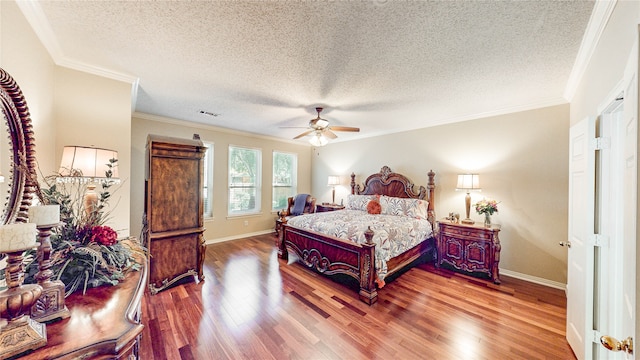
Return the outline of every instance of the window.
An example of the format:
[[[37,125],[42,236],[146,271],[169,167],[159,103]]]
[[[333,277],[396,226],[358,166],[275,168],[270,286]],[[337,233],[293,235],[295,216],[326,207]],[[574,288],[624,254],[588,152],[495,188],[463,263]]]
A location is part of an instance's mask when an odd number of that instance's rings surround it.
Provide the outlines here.
[[[204,217],[209,218],[213,217],[213,171],[214,167],[213,162],[214,143],[203,143],[207,148],[205,152],[204,161],[204,187],[203,191],[204,213]]]
[[[297,190],[297,156],[296,154],[273,151],[273,157],[272,210],[279,210],[287,207],[287,198],[296,194]]]
[[[228,213],[230,216],[235,215],[242,215],[259,213],[260,209],[261,189],[261,150],[233,146],[229,146],[229,167],[228,176],[229,190]]]

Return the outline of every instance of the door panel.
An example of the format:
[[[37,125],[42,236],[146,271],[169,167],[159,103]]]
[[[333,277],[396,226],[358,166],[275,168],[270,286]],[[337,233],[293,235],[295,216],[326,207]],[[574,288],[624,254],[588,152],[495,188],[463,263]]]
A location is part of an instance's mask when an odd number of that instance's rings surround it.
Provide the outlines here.
[[[569,238],[568,259],[567,304],[567,339],[578,359],[592,359],[592,339],[588,337],[593,327],[594,249],[589,243],[589,236],[594,232],[594,219],[595,151],[589,149],[589,141],[595,137],[596,122],[594,118],[587,118],[571,127],[570,131],[569,194],[569,227],[568,232]]]
[[[614,132],[612,140],[612,147],[613,153],[611,165],[613,184],[611,212],[616,219],[614,223],[614,230],[611,242],[611,259],[613,272],[610,277],[612,281],[609,293],[605,294],[608,298],[610,308],[607,313],[609,317],[605,327],[601,330],[602,334],[614,338],[609,340],[609,347],[617,340],[618,342],[628,339],[635,339],[636,319],[636,291],[637,285],[636,262],[638,257],[636,244],[637,234],[637,179],[638,175],[637,156],[637,146],[638,128],[637,124],[638,110],[638,83],[637,79],[638,59],[637,45],[632,50],[625,72],[623,82],[622,111],[612,115]],[[608,360],[627,359],[635,359],[634,354],[621,351],[616,353],[600,350],[600,357]]]
[[[622,126],[624,147],[621,164],[623,169],[622,226],[622,236],[623,256],[621,266],[622,297],[619,301],[618,309],[622,310],[622,325],[619,340],[629,337],[635,337],[636,305],[636,241],[637,189],[637,82],[636,71],[627,71],[628,84],[625,91],[625,96]],[[637,69],[637,56],[634,50],[628,69]],[[634,359],[633,354],[628,354],[625,359]]]

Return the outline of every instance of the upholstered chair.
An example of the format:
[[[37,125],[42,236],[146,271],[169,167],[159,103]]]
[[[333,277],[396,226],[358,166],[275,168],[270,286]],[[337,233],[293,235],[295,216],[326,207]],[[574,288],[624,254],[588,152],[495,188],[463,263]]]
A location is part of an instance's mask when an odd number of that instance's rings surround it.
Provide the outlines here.
[[[287,223],[288,219],[294,216],[311,213],[315,213],[316,209],[316,198],[309,195],[304,196],[304,194],[300,194],[288,198],[288,203],[287,208],[282,210],[278,212],[278,218],[276,221],[275,232],[278,237],[282,224]],[[304,204],[297,204],[295,200],[301,201],[301,199],[304,199]]]

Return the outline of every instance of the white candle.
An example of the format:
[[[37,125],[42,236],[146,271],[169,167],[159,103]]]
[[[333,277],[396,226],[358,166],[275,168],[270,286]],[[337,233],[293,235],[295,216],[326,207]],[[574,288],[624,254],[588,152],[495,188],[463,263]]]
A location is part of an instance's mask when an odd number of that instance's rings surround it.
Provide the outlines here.
[[[9,252],[25,250],[36,247],[36,243],[37,231],[35,223],[17,223],[0,226],[0,253],[7,253]]]
[[[38,226],[47,225],[57,225],[60,221],[60,209],[59,205],[41,205],[30,207],[28,212],[29,222],[34,223]]]

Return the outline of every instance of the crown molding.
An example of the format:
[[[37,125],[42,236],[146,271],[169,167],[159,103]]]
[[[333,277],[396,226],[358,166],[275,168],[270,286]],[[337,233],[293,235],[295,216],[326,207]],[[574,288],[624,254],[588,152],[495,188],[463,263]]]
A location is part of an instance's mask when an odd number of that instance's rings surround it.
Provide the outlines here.
[[[554,97],[531,102],[526,104],[516,106],[506,107],[490,111],[474,113],[471,113],[459,116],[439,119],[432,122],[427,126],[411,127],[404,128],[391,131],[384,131],[372,132],[360,135],[355,138],[347,140],[343,140],[335,139],[330,142],[334,143],[352,141],[375,137],[388,135],[427,128],[480,119],[516,113],[544,108],[554,106],[568,104],[568,101],[563,97]]]
[[[564,95],[567,101],[571,102],[579,84],[589,63],[597,45],[616,5],[617,0],[605,0],[603,1],[596,1],[578,52],[576,59],[565,88]]]
[[[242,136],[286,143],[305,146],[303,145],[311,146],[307,143],[305,144],[298,141],[285,139],[264,135],[242,131],[216,126],[193,121],[176,119],[142,112],[134,112],[131,117],[146,120],[160,122],[173,125],[184,126],[194,128]]]
[[[128,83],[136,88],[131,91],[137,93],[138,78],[134,76],[117,72],[111,70],[98,67],[68,58],[64,54],[39,3],[36,1],[28,0],[30,1],[15,1],[25,17],[27,21],[50,55],[56,65],[107,78]],[[132,97],[132,102],[136,100]]]

